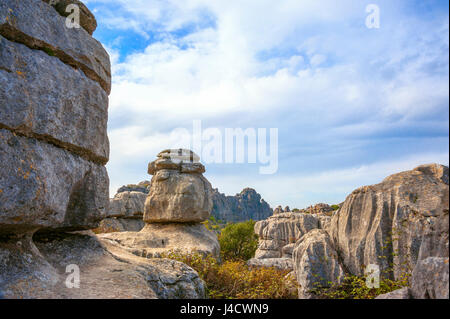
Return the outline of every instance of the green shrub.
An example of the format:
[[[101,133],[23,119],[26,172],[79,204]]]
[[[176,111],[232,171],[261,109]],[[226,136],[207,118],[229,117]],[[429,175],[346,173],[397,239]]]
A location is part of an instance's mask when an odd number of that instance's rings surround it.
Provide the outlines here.
[[[330,207],[335,211],[339,209],[341,207],[338,205],[331,205]]]
[[[218,237],[221,249],[222,257],[226,260],[241,260],[245,261],[254,257],[258,244],[258,236],[254,232],[254,228],[255,222],[251,220],[245,222],[233,224],[230,224],[223,228]]]
[[[369,288],[366,283],[366,276],[357,276],[349,275],[344,278],[341,284],[334,283],[329,287],[326,288],[320,287],[310,290],[320,299],[373,299],[379,295],[387,293],[408,286],[410,274],[405,273],[401,275],[399,280],[384,279],[380,279],[380,284],[379,288]]]

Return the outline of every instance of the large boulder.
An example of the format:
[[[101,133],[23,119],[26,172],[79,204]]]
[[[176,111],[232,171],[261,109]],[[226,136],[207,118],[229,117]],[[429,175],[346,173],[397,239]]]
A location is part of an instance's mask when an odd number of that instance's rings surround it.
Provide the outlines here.
[[[414,270],[411,281],[411,294],[414,299],[449,299],[449,257],[429,257],[420,261],[419,261]]]
[[[331,239],[326,231],[321,229],[316,229],[309,232],[296,242],[293,254],[294,271],[299,285],[299,298],[314,298],[313,290],[330,286],[330,283],[341,283],[345,275],[343,268],[339,261],[338,255],[334,247]]]
[[[6,128],[20,135],[38,139],[67,150],[88,160],[104,165],[109,159],[109,143],[107,135],[107,124],[108,96],[98,83],[86,77],[84,73],[47,54],[43,51],[33,50],[23,45],[9,41],[0,35],[0,99],[2,103],[0,110],[0,128]]]
[[[290,244],[294,243],[304,235],[313,229],[319,228],[319,220],[316,215],[304,214],[289,212],[291,213],[279,213],[270,217],[266,220],[260,221],[255,224],[255,233],[260,237],[258,248],[255,254],[255,258],[263,259],[266,258],[281,258],[283,254],[283,247]]]
[[[108,217],[132,218],[141,219],[143,218],[144,210],[144,205],[147,195],[142,192],[130,191],[132,192],[124,191],[126,192],[117,193],[110,201],[108,213]]]
[[[448,242],[448,223],[449,201],[448,167],[436,164],[418,166],[413,170],[395,174],[386,178],[382,183],[376,185],[361,187],[348,196],[339,211],[334,214],[330,227],[330,232],[345,265],[353,275],[361,275],[364,271],[364,265],[375,264],[379,266],[383,276],[399,278],[402,273],[411,272],[420,258],[431,256],[449,257]]]
[[[36,233],[32,239],[30,234],[22,237],[13,237],[0,241],[0,295],[6,298],[34,299],[38,298],[91,299],[153,299],[157,298],[166,299],[176,299],[181,298],[192,299],[205,297],[204,286],[202,281],[194,270],[182,263],[173,260],[163,259],[148,259],[135,256],[118,247],[99,242],[95,236],[88,234]],[[80,270],[79,289],[70,289],[65,282],[74,283],[69,276],[74,273],[74,265]]]
[[[109,180],[105,167],[83,159],[68,151],[34,139],[19,136],[7,130],[0,129],[0,152],[2,156],[0,163],[0,233],[13,232],[22,232],[44,228],[49,228],[63,230],[81,230],[96,227],[99,221],[105,217],[108,203]]]
[[[203,224],[195,223],[152,223],[147,225],[139,232],[119,232],[103,234],[98,235],[101,239],[124,249],[137,256],[149,258],[160,257],[168,254],[172,252],[177,252],[182,254],[199,253],[205,255],[211,255],[217,258],[219,257],[220,247],[215,234],[207,229]]]
[[[173,159],[169,158],[170,150],[159,153],[157,160],[149,164],[149,173],[154,175],[152,179],[149,193],[145,203],[144,221],[147,223],[153,223],[158,222],[163,223],[170,222],[174,223],[199,222],[205,221],[210,215],[212,207],[212,189],[211,185],[201,173],[205,171],[202,164],[194,162],[190,162],[191,157],[197,160],[198,156],[187,150],[181,150],[181,152],[187,152],[184,158],[181,154]]]

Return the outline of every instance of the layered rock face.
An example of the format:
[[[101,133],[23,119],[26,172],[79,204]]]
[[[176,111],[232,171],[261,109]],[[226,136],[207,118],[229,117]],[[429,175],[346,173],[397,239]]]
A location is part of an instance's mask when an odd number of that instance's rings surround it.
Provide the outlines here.
[[[259,221],[255,225],[255,232],[259,237],[259,243],[255,254],[255,258],[250,260],[247,264],[255,266],[257,265],[269,267],[284,268],[286,270],[293,270],[293,263],[285,260],[287,259],[291,260],[295,242],[311,230],[319,228],[319,219],[314,215],[289,212],[274,212],[274,215],[265,220]]]
[[[110,64],[108,55],[99,42],[94,39],[83,29],[70,29],[65,26],[65,18],[42,0],[5,0],[0,3],[0,121],[0,222],[1,232],[20,232],[33,231],[40,228],[71,230],[90,229],[105,216],[108,203],[108,190],[109,180],[104,166],[109,158],[109,144],[107,134],[107,116],[110,79]]]
[[[110,82],[110,64],[108,55],[100,43],[91,37],[96,25],[94,17],[84,5],[81,9],[81,28],[68,28],[61,13],[63,7],[53,7],[41,0],[1,0],[0,6],[0,297],[8,298],[204,298],[204,287],[196,272],[182,263],[164,259],[150,260],[138,257],[118,247],[103,243],[89,230],[98,226],[98,222],[107,216],[109,179],[105,168],[109,155],[109,145],[106,128]],[[80,270],[80,288],[70,289],[66,284],[69,274],[66,269],[75,266]],[[80,1],[60,1],[64,3],[81,5]],[[128,216],[135,215],[133,209],[124,213]]]
[[[404,172],[387,177],[382,183],[376,185],[361,187],[348,196],[339,211],[332,218],[330,232],[337,249],[342,257],[344,263],[351,273],[359,275],[363,273],[363,265],[376,264],[383,270],[387,270],[393,264],[394,271],[386,274],[395,278],[405,271],[412,271],[419,260],[428,257],[448,257],[449,253],[448,240],[448,219],[449,199],[448,168],[441,165],[433,164],[418,167],[411,171]]]
[[[265,202],[255,190],[250,188],[245,188],[242,192],[233,196],[227,196],[221,193],[216,189],[213,190],[213,207],[211,215],[215,217],[218,220],[229,222],[243,222],[251,219],[257,221],[265,219],[272,215],[272,210],[267,202]]]
[[[197,252],[208,254],[218,257],[220,248],[215,234],[207,230],[205,226],[200,223],[209,218],[212,207],[212,188],[210,184],[202,174],[205,170],[204,166],[198,162],[198,156],[191,151],[183,149],[179,150],[168,150],[160,153],[157,160],[149,164],[149,174],[153,174],[149,193],[145,202],[143,219],[146,225],[140,232],[129,232],[105,234],[99,236],[110,243],[124,248],[136,255],[150,258],[159,256],[172,251],[177,251],[182,253]]]
[[[297,281],[299,285],[299,298],[310,298],[311,294],[308,292],[312,289],[329,286],[329,282],[340,283],[345,275],[344,271],[339,262],[338,255],[334,248],[330,237],[326,231],[321,229],[316,229],[309,232],[296,242],[293,252],[293,257],[295,268],[295,273]]]
[[[348,274],[363,275],[365,265],[375,264],[380,267],[382,277],[397,279],[403,273],[412,273],[411,286],[379,297],[379,299],[436,298],[448,298],[448,258],[449,254],[448,243],[448,211],[449,203],[448,168],[441,165],[433,164],[420,166],[413,170],[389,176],[380,184],[359,188],[349,195],[338,211],[334,214],[326,232],[322,232],[319,236],[313,232],[307,234],[298,241],[294,250],[294,270],[301,287],[299,291],[300,297],[311,297],[310,290],[314,288],[314,284],[304,279],[309,275],[318,274],[327,281],[339,282],[335,275],[343,270]],[[301,248],[303,242],[309,242],[310,247],[326,247],[327,253]],[[304,261],[317,259],[327,255],[327,263],[312,264]]]

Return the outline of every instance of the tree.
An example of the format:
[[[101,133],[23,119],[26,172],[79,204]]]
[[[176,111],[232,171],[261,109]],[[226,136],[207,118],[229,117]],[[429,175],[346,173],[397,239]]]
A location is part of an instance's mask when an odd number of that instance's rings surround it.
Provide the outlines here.
[[[250,220],[245,222],[232,224],[227,225],[221,232],[219,236],[219,241],[221,248],[222,257],[226,260],[246,260],[253,258],[258,245],[258,236],[254,232],[255,221]]]

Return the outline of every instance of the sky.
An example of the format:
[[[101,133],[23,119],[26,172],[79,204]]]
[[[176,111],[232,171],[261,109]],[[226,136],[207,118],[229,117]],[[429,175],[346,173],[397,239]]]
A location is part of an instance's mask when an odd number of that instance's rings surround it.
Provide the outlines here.
[[[110,179],[111,198],[121,185],[148,180],[147,167],[160,151],[169,148],[188,147],[185,132],[193,132],[194,121],[201,121],[202,128],[221,134],[227,128],[278,129],[277,150],[277,170],[272,174],[261,174],[259,163],[206,163],[206,176],[214,188],[228,195],[234,195],[246,187],[253,187],[273,207],[280,205],[301,208],[320,202],[333,204],[342,202],[351,191],[358,187],[381,182],[386,176],[427,163],[449,164],[449,1],[426,0],[371,1],[355,0],[238,0],[84,0],[96,17],[99,26],[93,35],[105,46],[111,57],[113,83],[110,98],[108,131],[111,147],[110,161],[107,166]],[[369,4],[375,4],[379,10],[379,28],[367,28],[366,19],[374,12],[365,10]]]

